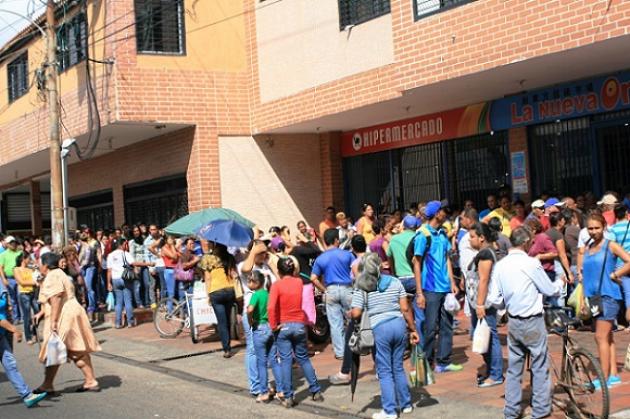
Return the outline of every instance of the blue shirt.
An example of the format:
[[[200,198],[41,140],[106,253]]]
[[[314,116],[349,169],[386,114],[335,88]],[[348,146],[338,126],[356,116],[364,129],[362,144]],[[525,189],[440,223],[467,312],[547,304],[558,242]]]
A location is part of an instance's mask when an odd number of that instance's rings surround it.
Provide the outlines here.
[[[8,319],[8,294],[6,289],[0,281],[0,321]],[[7,334],[6,330],[2,327],[0,327],[0,336],[3,336]]]
[[[337,285],[352,286],[351,271],[351,266],[356,257],[353,254],[347,251],[336,248],[330,248],[320,255],[316,259],[312,269],[312,273],[319,277],[323,276],[324,280],[324,286]]]
[[[614,241],[620,245],[626,252],[630,252],[630,230],[628,230],[629,224],[630,226],[630,221],[622,221],[618,222],[608,229],[614,236]],[[617,269],[624,265],[624,261],[616,257],[617,261]]]
[[[479,213],[479,219],[482,220],[492,211],[492,210],[488,208],[483,210]]]
[[[591,297],[599,294],[600,280],[601,282],[601,295],[610,297],[616,300],[622,300],[621,290],[619,285],[610,278],[611,273],[615,270],[616,258],[608,246],[609,241],[605,240],[598,252],[591,254],[588,247],[585,249],[583,263],[583,279],[584,293],[586,297]],[[606,262],[602,273],[602,267],[604,264],[604,259]]]
[[[423,291],[438,292],[451,292],[451,282],[448,273],[448,253],[451,248],[451,244],[444,230],[437,230],[427,224],[422,228],[426,228],[431,234],[431,248],[425,251],[427,243],[427,239],[424,233],[417,234],[414,244],[414,256],[424,256],[422,264],[422,287]]]

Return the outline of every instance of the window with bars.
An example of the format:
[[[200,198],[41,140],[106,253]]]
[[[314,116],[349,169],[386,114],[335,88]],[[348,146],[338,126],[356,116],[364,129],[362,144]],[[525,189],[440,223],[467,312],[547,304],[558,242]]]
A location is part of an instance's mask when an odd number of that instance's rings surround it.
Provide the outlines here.
[[[464,4],[469,3],[476,0],[414,0],[414,8],[415,16],[416,20],[427,16],[459,6]]]
[[[87,25],[86,18],[84,13],[78,13],[78,14],[58,27],[57,32],[57,58],[59,71],[62,72],[75,65],[83,61],[87,58]]]
[[[356,25],[390,13],[390,0],[338,0],[340,25],[340,29],[342,30],[351,25]]]
[[[26,51],[17,58],[8,64],[7,68],[8,74],[8,84],[9,104],[24,95],[28,90],[28,55]]]
[[[183,0],[134,0],[136,24],[136,33],[137,49],[138,53],[155,54],[162,54],[185,55],[185,41],[184,8]]]

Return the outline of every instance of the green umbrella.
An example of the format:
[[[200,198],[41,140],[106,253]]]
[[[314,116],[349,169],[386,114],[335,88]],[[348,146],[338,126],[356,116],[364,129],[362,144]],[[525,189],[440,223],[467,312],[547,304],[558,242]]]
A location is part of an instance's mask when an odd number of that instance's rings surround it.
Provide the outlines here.
[[[227,208],[208,208],[203,210],[195,212],[183,217],[164,228],[167,233],[179,236],[194,235],[194,231],[211,222],[219,220],[233,220],[252,228],[255,224],[238,213],[237,212]]]

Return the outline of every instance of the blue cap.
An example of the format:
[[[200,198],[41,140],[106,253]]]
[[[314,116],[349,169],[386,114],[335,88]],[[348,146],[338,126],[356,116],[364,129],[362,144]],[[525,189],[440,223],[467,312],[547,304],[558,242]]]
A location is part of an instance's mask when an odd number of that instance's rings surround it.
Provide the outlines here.
[[[425,210],[425,216],[428,218],[432,218],[439,212],[442,207],[442,203],[439,201],[431,201],[426,205]]]
[[[629,211],[630,209],[630,198],[626,197],[623,201],[623,203],[628,209]]]
[[[544,207],[547,208],[557,205],[560,201],[557,198],[553,197],[551,198],[549,198],[545,203]]]
[[[405,229],[415,229],[418,227],[419,221],[415,216],[411,215],[408,215],[404,217],[403,221],[403,225]]]

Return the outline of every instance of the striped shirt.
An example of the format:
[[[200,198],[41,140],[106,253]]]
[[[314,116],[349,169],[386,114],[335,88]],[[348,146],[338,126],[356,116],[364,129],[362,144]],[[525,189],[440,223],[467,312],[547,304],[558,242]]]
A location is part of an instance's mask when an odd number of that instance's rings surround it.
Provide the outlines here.
[[[630,224],[630,221],[620,221],[613,225],[614,226],[609,227],[609,231],[614,235],[614,241],[620,245],[626,252],[630,252],[630,231],[628,228]],[[617,258],[617,269],[625,264],[621,259]]]
[[[367,310],[370,320],[372,328],[375,328],[377,325],[393,318],[403,317],[400,307],[400,298],[406,298],[406,293],[401,283],[397,278],[384,275],[380,278],[387,277],[392,279],[387,289],[382,292],[377,290],[372,292],[367,293]],[[351,307],[365,309],[364,292],[360,290],[354,290]]]

